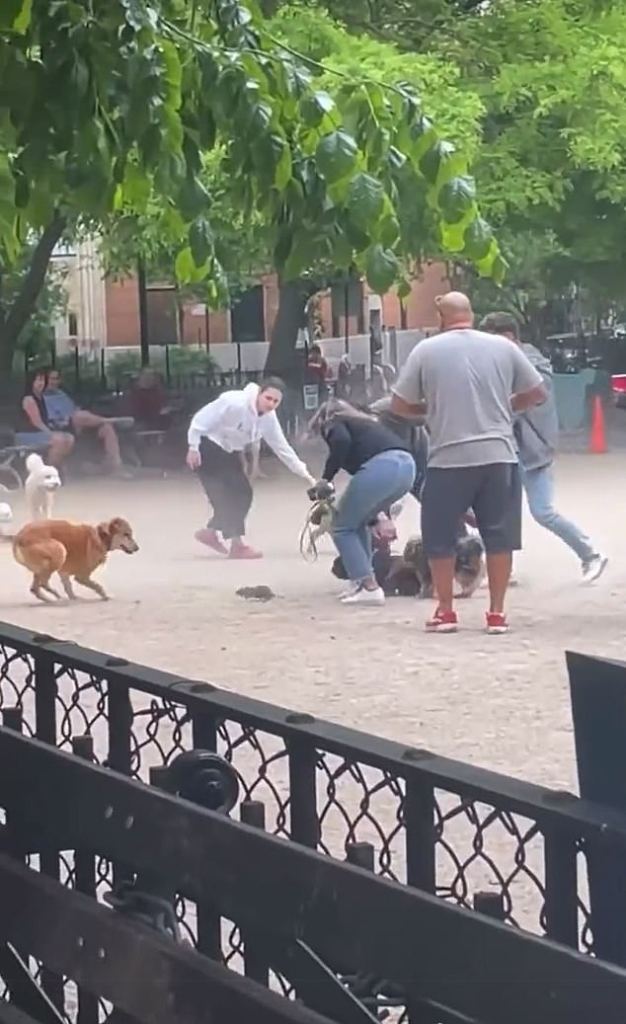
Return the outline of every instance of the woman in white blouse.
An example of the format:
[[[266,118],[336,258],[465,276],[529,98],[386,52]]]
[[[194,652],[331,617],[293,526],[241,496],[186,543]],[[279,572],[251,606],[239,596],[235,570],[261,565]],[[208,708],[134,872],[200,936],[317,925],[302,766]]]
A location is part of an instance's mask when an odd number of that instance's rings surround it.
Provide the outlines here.
[[[225,392],[197,412],[192,419],[188,433],[187,465],[197,473],[214,512],[206,527],[196,533],[196,539],[212,549],[233,559],[255,559],[263,555],[244,542],[246,518],[252,502],[253,490],[244,469],[242,453],[248,446],[264,440],[289,469],[312,485],[315,481],[307,467],[286,440],[275,412],[282,400],[285,384],[278,378],[271,377],[259,384],[249,383],[243,390]],[[223,542],[230,541],[230,550]]]

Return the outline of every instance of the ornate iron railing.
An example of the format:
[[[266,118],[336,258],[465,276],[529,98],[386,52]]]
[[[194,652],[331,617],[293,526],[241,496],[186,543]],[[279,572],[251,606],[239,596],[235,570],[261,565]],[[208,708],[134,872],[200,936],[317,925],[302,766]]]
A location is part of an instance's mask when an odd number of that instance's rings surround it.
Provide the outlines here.
[[[96,762],[148,782],[150,770],[168,764],[182,751],[197,748],[220,752],[236,769],[243,802],[262,801],[267,831],[341,859],[357,844],[368,844],[375,872],[468,908],[487,891],[504,921],[588,953],[597,952],[598,935],[589,908],[586,859],[591,851],[604,850],[611,836],[603,810],[568,793],[550,790],[433,754],[429,751],[374,737],[219,689],[205,681],[186,679],[11,626],[0,624],[0,697],[3,708],[21,708],[24,732],[68,751],[76,739],[90,734]],[[228,961],[241,951],[237,928],[216,930],[212,922],[214,939]],[[181,900],[178,913],[194,943],[204,924]],[[73,881],[73,865],[60,862],[49,864],[49,872]],[[110,865],[101,861],[98,870],[101,885],[110,884]]]

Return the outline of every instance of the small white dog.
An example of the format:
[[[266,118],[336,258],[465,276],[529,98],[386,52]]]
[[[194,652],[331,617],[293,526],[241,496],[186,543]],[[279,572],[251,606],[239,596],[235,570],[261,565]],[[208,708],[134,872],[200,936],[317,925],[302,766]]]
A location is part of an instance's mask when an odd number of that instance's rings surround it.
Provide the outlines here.
[[[40,455],[32,453],[26,458],[26,467],[28,474],[25,484],[25,491],[28,520],[50,519],[54,501],[54,492],[61,487],[61,480],[57,468],[45,464]]]

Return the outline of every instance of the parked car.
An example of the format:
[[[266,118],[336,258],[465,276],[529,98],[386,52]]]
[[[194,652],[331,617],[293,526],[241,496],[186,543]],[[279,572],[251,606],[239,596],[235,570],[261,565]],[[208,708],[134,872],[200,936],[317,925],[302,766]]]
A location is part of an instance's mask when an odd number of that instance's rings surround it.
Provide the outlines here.
[[[626,373],[620,373],[611,375],[611,387],[615,405],[618,408],[626,409]]]

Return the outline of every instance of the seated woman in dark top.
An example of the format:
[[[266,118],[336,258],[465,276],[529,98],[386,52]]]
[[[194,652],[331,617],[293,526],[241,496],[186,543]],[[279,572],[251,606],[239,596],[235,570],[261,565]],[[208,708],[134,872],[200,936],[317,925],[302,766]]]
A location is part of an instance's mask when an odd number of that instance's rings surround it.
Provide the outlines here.
[[[149,368],[143,368],[131,390],[130,397],[130,412],[135,421],[135,426],[142,430],[167,430],[171,424],[172,412],[167,403],[167,393],[163,385],[160,374]]]
[[[415,462],[405,443],[392,431],[373,417],[354,408],[344,401],[331,400],[320,407],[310,425],[310,430],[321,434],[330,450],[321,480],[309,493],[314,498],[324,490],[324,482],[332,482],[341,468],[352,477],[338,503],[333,529],[333,538],[350,582],[349,590],[340,599],[347,604],[384,604],[385,597],[373,573],[370,525],[376,516],[410,491],[415,477]]]
[[[16,432],[16,440],[18,444],[46,453],[46,459],[51,465],[59,466],[71,451],[74,444],[74,436],[67,431],[53,430],[50,426],[43,395],[47,385],[47,375],[42,369],[32,373],[28,378],[21,404],[19,428]]]

